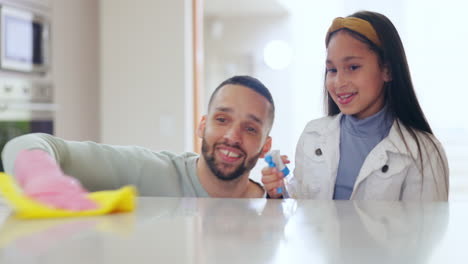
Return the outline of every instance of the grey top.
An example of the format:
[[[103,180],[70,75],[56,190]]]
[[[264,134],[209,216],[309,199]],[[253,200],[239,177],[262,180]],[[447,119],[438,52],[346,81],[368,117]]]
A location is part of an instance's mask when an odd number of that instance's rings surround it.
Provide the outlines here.
[[[350,115],[343,115],[340,121],[340,157],[337,175],[334,190],[333,200],[347,200],[351,197],[356,179],[366,158],[372,149],[383,139],[388,136],[393,120],[384,107],[382,110],[370,117],[360,120]]]
[[[198,158],[198,154],[188,152],[177,155],[166,151],[156,152],[142,147],[132,146],[116,146],[100,144],[93,142],[84,142],[68,141],[46,134],[37,133],[21,136],[9,141],[2,152],[2,158],[5,170],[8,174],[13,174],[14,161],[19,151],[23,149],[41,149],[47,152],[56,159],[65,173],[78,179],[87,190],[92,191],[116,189],[128,184],[136,185],[140,196],[190,197],[210,197],[199,181],[196,170],[196,165]]]

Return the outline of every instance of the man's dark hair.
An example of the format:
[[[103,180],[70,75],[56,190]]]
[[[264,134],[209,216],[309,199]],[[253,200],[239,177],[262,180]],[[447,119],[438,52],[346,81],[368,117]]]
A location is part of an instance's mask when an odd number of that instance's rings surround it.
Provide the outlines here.
[[[234,85],[241,85],[250,89],[261,95],[269,101],[271,105],[270,114],[272,123],[273,123],[274,117],[275,107],[274,103],[273,98],[267,87],[259,80],[253,77],[245,75],[240,76],[234,76],[222,82],[214,91],[211,96],[209,101],[208,108],[209,109],[214,98],[218,91],[224,86],[229,84]]]

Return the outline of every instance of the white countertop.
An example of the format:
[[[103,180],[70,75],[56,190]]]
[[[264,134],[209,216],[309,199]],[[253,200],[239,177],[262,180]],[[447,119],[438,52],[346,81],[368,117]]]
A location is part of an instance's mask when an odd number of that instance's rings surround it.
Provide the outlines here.
[[[8,208],[0,203],[0,263],[206,263],[374,263],[448,263],[468,263],[468,202],[432,203],[370,202],[295,200],[184,198],[140,198],[137,210],[133,213],[92,217],[44,220],[20,220],[10,216]]]

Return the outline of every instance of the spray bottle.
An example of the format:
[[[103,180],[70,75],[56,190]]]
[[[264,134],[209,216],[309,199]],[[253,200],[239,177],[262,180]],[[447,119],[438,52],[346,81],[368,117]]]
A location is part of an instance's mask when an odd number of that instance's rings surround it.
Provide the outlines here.
[[[275,167],[282,172],[283,172],[285,178],[290,172],[288,168],[283,162],[280,155],[280,151],[278,150],[272,150],[266,155],[264,159],[268,164],[268,166],[272,168]],[[282,194],[282,188],[278,186],[277,192],[278,194]]]

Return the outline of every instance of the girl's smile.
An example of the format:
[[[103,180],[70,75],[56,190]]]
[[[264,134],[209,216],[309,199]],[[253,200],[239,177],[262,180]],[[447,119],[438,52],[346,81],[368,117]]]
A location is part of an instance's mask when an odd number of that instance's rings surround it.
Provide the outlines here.
[[[358,93],[356,92],[349,92],[347,93],[341,93],[337,94],[338,104],[344,105],[350,103],[355,97]]]

